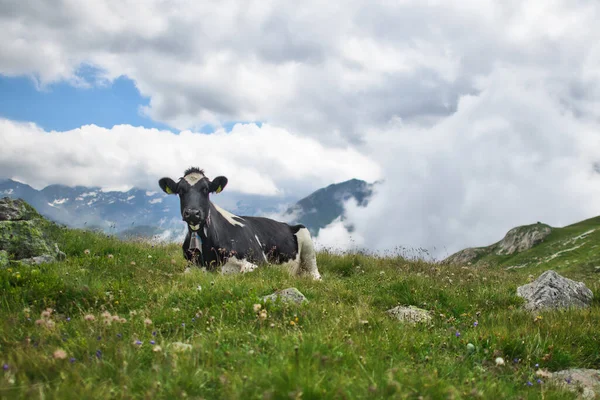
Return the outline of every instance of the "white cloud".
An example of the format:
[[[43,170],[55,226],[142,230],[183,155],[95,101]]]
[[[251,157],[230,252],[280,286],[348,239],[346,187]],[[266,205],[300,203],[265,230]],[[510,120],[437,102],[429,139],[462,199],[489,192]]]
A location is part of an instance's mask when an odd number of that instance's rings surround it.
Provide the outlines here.
[[[499,68],[482,82],[480,95],[461,97],[456,113],[431,128],[425,128],[397,121],[384,128],[373,128],[365,137],[365,149],[384,166],[385,183],[376,187],[376,193],[367,208],[347,205],[347,223],[353,224],[365,247],[374,250],[388,250],[399,247],[416,249],[425,248],[439,258],[468,246],[487,245],[499,240],[511,227],[541,221],[556,226],[562,226],[600,214],[600,174],[594,171],[593,164],[600,159],[600,122],[593,116],[581,117],[569,111],[564,90],[568,80],[538,70]],[[339,223],[319,233],[317,240],[334,236],[343,245]]]
[[[0,175],[26,182],[37,188],[57,182],[69,185],[80,185],[127,190],[133,186],[150,190],[158,188],[157,181],[165,175],[177,180],[189,166],[197,166],[204,169],[210,178],[225,174],[229,180],[227,191],[272,196],[293,193],[308,193],[332,182],[350,179],[357,176],[367,180],[380,178],[379,166],[350,147],[325,147],[314,139],[296,136],[284,129],[265,124],[259,127],[254,124],[236,124],[231,132],[220,130],[212,134],[202,134],[185,131],[177,135],[171,132],[121,125],[108,129],[92,125],[65,132],[47,132],[33,124],[0,119]]]

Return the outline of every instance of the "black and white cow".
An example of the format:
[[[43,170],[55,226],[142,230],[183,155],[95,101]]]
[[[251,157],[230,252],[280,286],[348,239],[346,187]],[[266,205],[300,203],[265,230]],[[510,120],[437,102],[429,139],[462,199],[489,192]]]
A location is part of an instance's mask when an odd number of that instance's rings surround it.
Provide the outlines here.
[[[297,275],[307,275],[317,280],[321,279],[317,266],[315,252],[311,236],[307,228],[302,225],[292,225],[261,217],[238,216],[234,215],[211,202],[209,197],[210,193],[220,193],[225,187],[228,181],[226,177],[220,175],[211,181],[204,174],[203,170],[196,168],[189,168],[178,182],[166,177],[159,180],[159,185],[165,193],[178,195],[180,199],[182,219],[188,224],[188,231],[182,247],[185,259],[213,271],[220,267],[223,273],[236,272],[250,272],[262,264],[282,264],[288,267],[291,273]]]

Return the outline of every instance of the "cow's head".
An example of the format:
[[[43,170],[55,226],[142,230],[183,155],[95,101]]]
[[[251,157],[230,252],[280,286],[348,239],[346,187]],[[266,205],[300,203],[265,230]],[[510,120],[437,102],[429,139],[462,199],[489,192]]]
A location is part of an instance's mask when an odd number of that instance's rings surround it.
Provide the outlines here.
[[[184,172],[184,176],[176,182],[170,178],[166,177],[159,180],[159,185],[165,193],[178,195],[180,199],[181,213],[183,219],[193,231],[200,229],[206,222],[209,215],[209,193],[220,193],[225,187],[228,181],[226,177],[220,176],[211,181],[205,176],[203,170],[196,168],[190,168]]]

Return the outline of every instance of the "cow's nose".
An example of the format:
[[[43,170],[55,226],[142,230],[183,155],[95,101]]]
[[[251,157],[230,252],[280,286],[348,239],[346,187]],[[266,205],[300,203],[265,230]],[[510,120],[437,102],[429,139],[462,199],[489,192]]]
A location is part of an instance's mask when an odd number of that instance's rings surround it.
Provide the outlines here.
[[[184,220],[192,222],[199,222],[201,218],[200,219],[201,215],[200,210],[192,209],[185,209],[183,214]]]

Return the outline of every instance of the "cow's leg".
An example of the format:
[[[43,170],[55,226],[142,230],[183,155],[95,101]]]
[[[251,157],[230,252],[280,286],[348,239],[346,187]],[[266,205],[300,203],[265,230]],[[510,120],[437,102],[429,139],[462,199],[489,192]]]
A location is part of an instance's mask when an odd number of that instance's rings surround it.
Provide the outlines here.
[[[307,228],[301,228],[296,234],[298,241],[299,263],[297,271],[297,275],[307,275],[311,277],[315,280],[321,280],[321,276],[318,270],[316,259],[316,253],[310,233]]]
[[[250,262],[245,259],[238,259],[234,256],[229,258],[227,262],[221,267],[221,274],[241,273],[245,273],[250,272],[259,267],[255,264]]]

